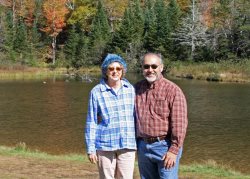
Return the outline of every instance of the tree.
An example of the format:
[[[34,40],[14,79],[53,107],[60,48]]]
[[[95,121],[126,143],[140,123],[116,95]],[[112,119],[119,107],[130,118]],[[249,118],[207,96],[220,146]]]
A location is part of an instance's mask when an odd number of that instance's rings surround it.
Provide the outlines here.
[[[145,13],[144,33],[144,49],[147,51],[153,52],[156,51],[157,45],[157,37],[156,20],[155,13],[154,11],[153,4],[152,0],[147,0],[145,3],[145,10],[144,15]]]
[[[14,27],[13,29],[13,20],[12,11],[9,9],[8,9],[4,12],[6,12],[5,16],[3,18],[3,23],[2,34],[3,32],[2,41],[3,45],[2,47],[4,51],[5,51],[7,55],[10,60],[14,61],[16,60],[15,55],[14,46],[15,32],[16,32]]]
[[[172,32],[178,27],[181,14],[181,11],[179,6],[176,1],[177,0],[170,0],[170,3],[168,5],[166,10],[168,22],[171,33]]]
[[[250,51],[249,53],[250,45],[249,37],[250,31],[250,22],[248,17],[250,16],[249,11],[250,5],[249,1],[241,0],[237,1],[223,1],[215,3],[212,9],[212,16],[213,18],[212,23],[211,36],[212,41],[211,46],[213,55],[215,60],[216,58],[223,59],[235,59],[236,57],[240,58],[244,58],[249,57]]]
[[[166,29],[166,37],[167,35],[165,42],[164,47],[168,53],[164,55],[166,56],[165,57],[172,55],[173,55],[176,49],[176,45],[173,40],[172,38],[171,40],[171,34],[175,32],[175,31],[178,27],[180,23],[181,11],[179,6],[176,1],[177,0],[170,0],[170,2],[167,6],[166,11],[167,17],[167,21],[166,25],[168,25],[168,27]]]
[[[107,43],[111,40],[111,30],[108,22],[108,18],[103,5],[102,1],[100,0],[98,3],[97,12],[95,17],[93,21],[91,33],[91,39],[92,53],[94,56],[93,60],[94,64],[99,64],[104,54]]]
[[[28,46],[27,30],[26,27],[22,19],[20,19],[19,22],[16,27],[16,33],[14,41],[15,42],[14,45],[14,50],[20,54],[20,59],[22,63],[28,63],[23,61],[23,56],[26,55],[27,55],[28,51],[27,52]]]
[[[188,16],[183,19],[182,24],[180,28],[178,28],[176,32],[171,35],[173,35],[173,39],[178,43],[182,45],[190,47],[191,51],[190,60],[193,60],[194,58],[196,48],[204,46],[209,43],[209,39],[208,37],[207,30],[208,28],[202,23],[200,19],[200,15],[198,7],[194,0],[192,0],[192,3],[191,12]]]
[[[73,62],[73,66],[77,68],[82,66],[87,67],[89,65],[93,65],[93,61],[89,60],[90,59],[89,56],[90,56],[89,53],[89,39],[84,32],[80,32],[79,35],[79,39],[77,47],[77,55],[76,60],[77,61]]]
[[[56,49],[57,43],[56,39],[58,35],[63,29],[66,25],[65,20],[66,17],[65,17],[68,13],[69,12],[65,4],[66,4],[66,0],[46,0],[43,5],[43,14],[46,19],[46,27],[42,28],[41,30],[47,33],[51,38],[52,36],[52,44],[51,42],[52,50],[52,54],[53,64],[55,64],[56,56],[55,58],[56,53]]]
[[[122,19],[126,8],[127,8],[129,0],[103,0],[107,14],[109,22],[111,27],[111,31],[113,32],[117,30],[118,26]]]
[[[95,4],[96,0],[95,1],[89,0],[68,0],[67,3],[67,5],[71,11],[70,12],[69,17],[67,20],[67,24],[71,25],[75,25],[80,26],[80,28],[84,31],[89,32],[91,29],[91,24],[94,17],[96,13],[97,9]]]
[[[68,38],[65,44],[64,50],[66,59],[72,62],[72,64],[76,67],[75,63],[76,63],[77,52],[77,48],[79,40],[79,36],[77,32],[76,33],[76,28],[74,25],[69,29]]]

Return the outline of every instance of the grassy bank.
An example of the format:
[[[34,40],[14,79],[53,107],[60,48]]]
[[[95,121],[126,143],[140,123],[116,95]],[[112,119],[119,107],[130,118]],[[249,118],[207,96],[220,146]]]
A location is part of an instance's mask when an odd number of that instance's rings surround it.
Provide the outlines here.
[[[196,79],[201,80],[213,81],[234,82],[250,82],[250,60],[243,60],[239,62],[227,61],[222,61],[218,63],[198,62],[200,63],[186,62],[172,62],[169,64],[169,68],[167,70],[169,74],[169,75],[182,78]]]
[[[165,67],[167,75],[175,77],[202,80],[224,82],[250,82],[250,60],[243,60],[239,62],[229,61],[222,61],[218,63],[200,62],[179,62],[181,61],[166,63]],[[0,80],[11,79],[44,79],[58,75],[63,75],[90,74],[100,74],[100,66],[94,66],[83,68],[78,70],[71,68],[70,69],[64,68],[41,68],[29,67],[17,65],[18,66],[0,66]]]
[[[45,79],[57,76],[68,75],[74,75],[78,73],[80,74],[91,73],[96,73],[100,74],[100,68],[96,66],[91,67],[87,68],[83,68],[78,70],[72,68],[66,69],[68,68],[42,68],[32,67],[22,66],[18,65],[20,66],[0,66],[0,80],[7,80],[12,79],[10,80],[28,79]]]
[[[250,175],[244,175],[239,172],[236,172],[231,169],[227,167],[216,164],[217,163],[213,161],[209,161],[202,164],[198,164],[182,165],[180,167],[180,179],[191,179],[189,178],[196,179],[250,179]],[[74,154],[70,155],[62,155],[60,156],[50,155],[43,152],[35,151],[30,151],[23,142],[14,147],[10,147],[0,146],[0,159],[2,155],[3,156],[7,156],[29,158],[40,160],[44,160],[44,161],[49,163],[58,162],[58,161],[63,163],[72,162],[79,162],[83,164],[84,165],[89,166],[90,164],[87,159],[86,155],[78,155]],[[138,172],[137,163],[136,165],[135,175],[137,179],[139,176]],[[90,171],[94,168],[89,168]],[[0,177],[1,179],[1,175],[0,173]],[[81,170],[81,168],[78,169]]]

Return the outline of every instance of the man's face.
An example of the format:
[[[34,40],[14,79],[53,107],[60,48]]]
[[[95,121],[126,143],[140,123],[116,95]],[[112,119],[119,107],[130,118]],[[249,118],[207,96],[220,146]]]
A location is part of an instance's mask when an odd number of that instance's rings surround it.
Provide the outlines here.
[[[155,55],[150,54],[150,55],[145,56],[144,61],[142,67],[143,71],[143,75],[149,83],[152,83],[159,79],[163,70],[163,65],[159,62],[161,62],[159,58]]]

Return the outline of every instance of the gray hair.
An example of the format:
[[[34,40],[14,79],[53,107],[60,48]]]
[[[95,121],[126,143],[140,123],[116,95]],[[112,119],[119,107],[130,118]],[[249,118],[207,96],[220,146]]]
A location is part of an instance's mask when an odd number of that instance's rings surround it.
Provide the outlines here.
[[[149,55],[155,56],[160,60],[160,64],[164,64],[163,63],[162,57],[163,58],[161,54],[159,53],[155,53],[149,52],[145,54],[141,57],[141,63],[142,65],[144,61],[146,57],[147,56],[151,56]]]

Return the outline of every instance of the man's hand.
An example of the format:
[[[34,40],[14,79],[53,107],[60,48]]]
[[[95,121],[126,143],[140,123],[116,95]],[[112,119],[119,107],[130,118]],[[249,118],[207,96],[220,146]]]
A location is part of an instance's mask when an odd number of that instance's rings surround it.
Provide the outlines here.
[[[98,158],[96,154],[88,154],[89,161],[94,164],[96,164],[98,160]]]
[[[168,152],[163,156],[162,160],[164,160],[164,167],[168,169],[170,169],[170,168],[175,166],[176,162],[177,155],[174,154],[170,152]]]

